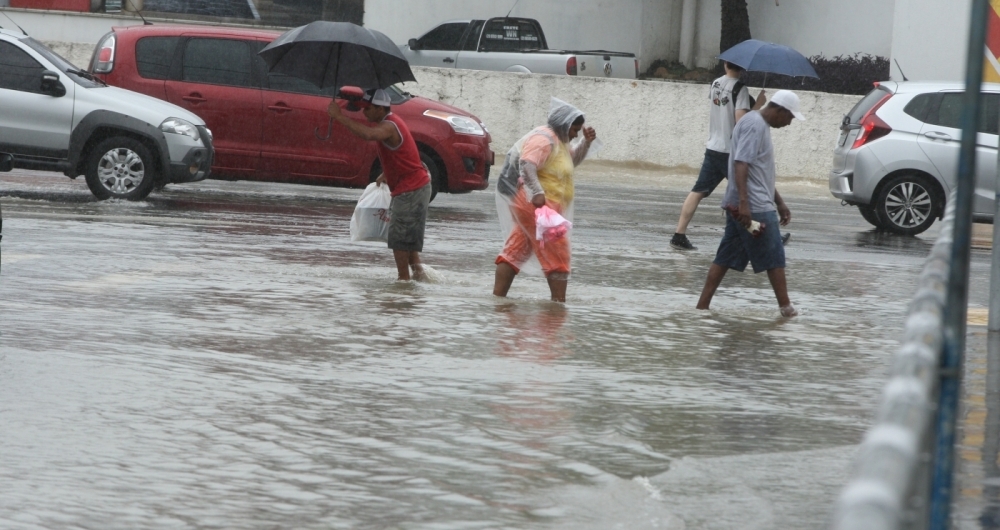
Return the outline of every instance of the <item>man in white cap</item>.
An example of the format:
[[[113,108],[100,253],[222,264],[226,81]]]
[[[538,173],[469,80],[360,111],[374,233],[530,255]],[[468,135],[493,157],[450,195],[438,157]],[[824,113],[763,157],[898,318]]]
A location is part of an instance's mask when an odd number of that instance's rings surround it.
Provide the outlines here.
[[[724,235],[706,280],[696,309],[708,309],[717,289],[728,270],[733,269],[742,272],[750,262],[755,273],[766,271],[778,302],[781,315],[789,318],[798,314],[789,299],[785,274],[785,255],[777,225],[786,226],[791,218],[791,213],[775,188],[775,160],[770,128],[781,128],[790,124],[793,119],[804,120],[798,96],[791,91],[781,90],[773,95],[769,103],[762,110],[748,112],[735,126],[732,137],[732,147],[729,158],[729,185],[721,206],[727,210],[727,222]],[[755,232],[750,232],[753,220],[764,226]]]
[[[384,89],[368,90],[357,105],[361,107],[366,118],[374,126],[367,126],[344,115],[336,100],[330,102],[327,114],[355,135],[365,140],[377,142],[377,150],[383,171],[376,181],[380,185],[388,185],[392,198],[390,208],[391,217],[388,234],[388,246],[393,252],[399,280],[407,281],[411,279],[410,269],[414,270],[412,279],[423,280],[424,273],[419,254],[422,250],[427,211],[431,193],[430,177],[420,158],[420,154],[406,123],[398,116],[391,113],[391,101]]]

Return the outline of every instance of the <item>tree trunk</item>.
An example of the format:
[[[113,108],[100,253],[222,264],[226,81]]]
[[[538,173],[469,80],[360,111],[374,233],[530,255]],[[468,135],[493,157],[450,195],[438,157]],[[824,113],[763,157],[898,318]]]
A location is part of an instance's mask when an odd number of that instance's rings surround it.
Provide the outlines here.
[[[720,54],[733,46],[751,38],[749,19],[746,0],[721,0],[721,25]]]

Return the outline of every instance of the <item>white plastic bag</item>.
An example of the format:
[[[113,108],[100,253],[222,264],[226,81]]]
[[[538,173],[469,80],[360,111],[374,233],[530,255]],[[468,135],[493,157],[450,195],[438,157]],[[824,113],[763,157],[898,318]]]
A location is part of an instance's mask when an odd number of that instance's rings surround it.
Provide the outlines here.
[[[359,200],[350,222],[351,241],[378,241],[387,242],[390,217],[391,194],[387,185],[380,185],[372,183],[366,187]]]
[[[542,248],[547,243],[566,237],[569,231],[572,227],[572,223],[558,213],[547,206],[543,206],[535,210],[536,224],[536,237]]]

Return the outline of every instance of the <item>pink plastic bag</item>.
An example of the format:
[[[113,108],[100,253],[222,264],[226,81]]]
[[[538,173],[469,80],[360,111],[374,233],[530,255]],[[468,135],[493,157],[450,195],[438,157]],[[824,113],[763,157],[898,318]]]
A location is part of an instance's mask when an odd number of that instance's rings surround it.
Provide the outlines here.
[[[547,206],[543,206],[535,210],[536,224],[536,239],[540,242],[540,246],[544,247],[545,243],[555,241],[566,236],[572,227],[572,223]]]

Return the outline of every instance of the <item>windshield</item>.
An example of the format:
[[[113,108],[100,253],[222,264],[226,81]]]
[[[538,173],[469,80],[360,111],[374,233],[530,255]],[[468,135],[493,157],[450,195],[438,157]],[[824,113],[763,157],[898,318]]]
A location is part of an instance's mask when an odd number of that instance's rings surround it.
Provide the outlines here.
[[[91,88],[100,87],[105,85],[94,80],[87,74],[79,69],[74,65],[47,47],[31,38],[28,37],[21,40],[35,51],[40,54],[62,72],[68,76],[79,85],[86,88]]]
[[[388,94],[390,98],[391,104],[396,105],[404,103],[409,100],[412,99],[412,95],[395,85],[393,85],[385,89]]]

